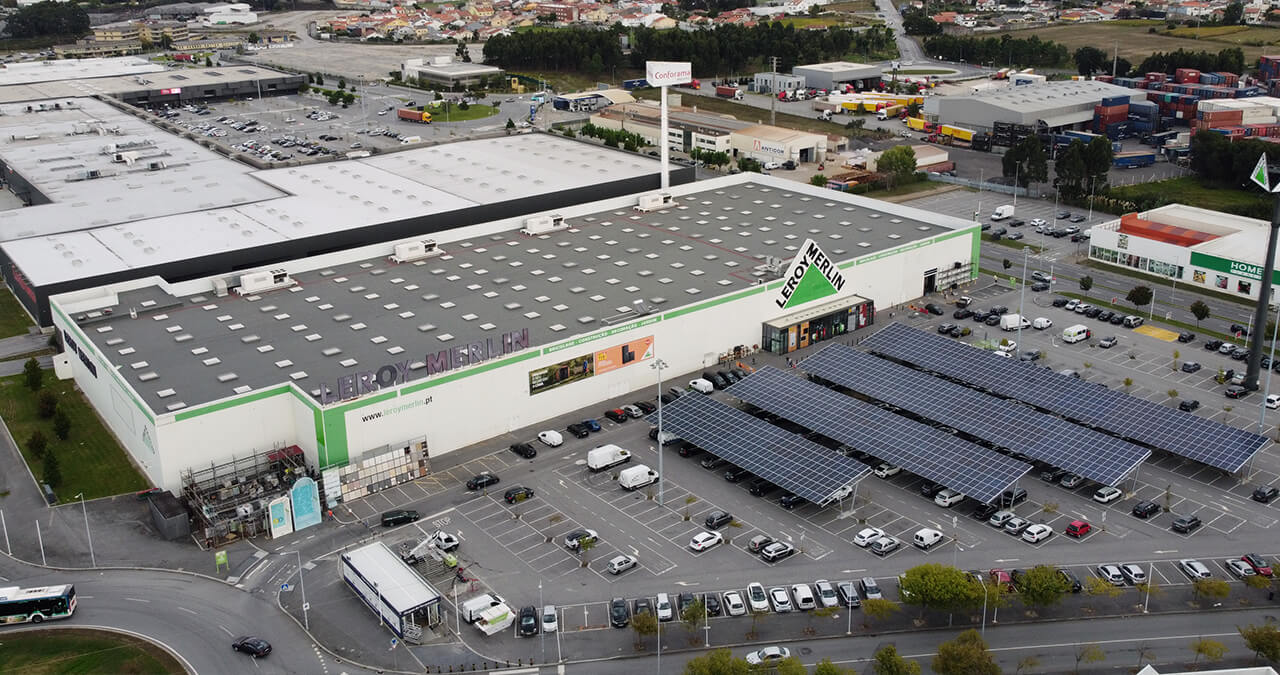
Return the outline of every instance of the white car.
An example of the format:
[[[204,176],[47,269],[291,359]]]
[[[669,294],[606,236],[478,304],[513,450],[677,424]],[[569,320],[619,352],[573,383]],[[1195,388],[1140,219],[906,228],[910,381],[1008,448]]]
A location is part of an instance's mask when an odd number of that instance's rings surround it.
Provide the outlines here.
[[[1043,330],[1053,326],[1053,322],[1051,319],[1044,317],[1037,317],[1032,323],[1032,328],[1039,330]]]
[[[1116,586],[1124,586],[1125,578],[1119,566],[1112,564],[1104,564],[1098,566],[1097,570],[1098,576]]]
[[[762,168],[766,170],[775,170],[781,168],[781,163],[776,161],[768,161],[763,163]]]
[[[991,352],[996,356],[1003,358],[1012,358],[1012,354],[1008,352],[1000,351]]]
[[[1280,408],[1280,395],[1276,394],[1271,394],[1266,397],[1265,404],[1268,409],[1273,409]]]
[[[883,529],[873,527],[869,527],[862,530],[854,537],[853,542],[857,546],[865,548],[875,541],[886,535]]]
[[[1120,565],[1122,574],[1133,584],[1145,583],[1147,579],[1145,572],[1142,567],[1136,564],[1129,563]]]
[[[747,598],[751,612],[765,612],[769,611],[769,604],[767,595],[763,586],[756,582],[751,582],[747,588]]]
[[[610,560],[607,569],[610,573],[616,576],[630,569],[634,568],[637,564],[637,559],[633,556],[624,554],[617,556]]]
[[[901,471],[901,467],[896,466],[886,463],[882,463],[874,469],[874,474],[882,479],[894,476]]]
[[[941,491],[935,496],[934,500],[936,505],[946,508],[953,506],[961,502],[966,497],[961,493],[948,488]]]
[[[874,553],[883,556],[888,554],[900,547],[901,543],[896,537],[885,536],[878,539],[870,545],[870,550]]]
[[[543,608],[542,619],[542,629],[544,633],[549,633],[556,632],[558,628],[558,614],[555,605],[548,605]]]
[[[783,613],[792,611],[792,604],[786,589],[781,587],[776,587],[769,590],[769,600],[774,612]]]
[[[718,545],[723,543],[723,535],[718,532],[714,532],[704,531],[694,536],[690,543],[690,548],[695,551],[705,551]]]
[[[1093,496],[1094,501],[1102,504],[1106,504],[1120,499],[1123,495],[1122,491],[1115,487],[1109,486],[1104,486],[1095,492]]]
[[[742,596],[738,591],[729,591],[724,594],[723,599],[725,610],[728,616],[743,616],[748,612]]]
[[[1003,352],[1007,354],[1013,354],[1017,349],[1017,342],[1013,340],[1003,340],[997,347],[997,352]]]
[[[1180,569],[1189,577],[1193,579],[1211,578],[1212,574],[1208,567],[1197,560],[1191,559],[1181,559],[1178,564]]]
[[[1040,218],[1035,218],[1029,221],[1029,225],[1033,227],[1041,227],[1046,225],[1048,223],[1044,219]]]
[[[1029,543],[1038,543],[1046,539],[1052,534],[1052,530],[1048,525],[1042,524],[1033,524],[1022,532],[1021,539]]]
[[[834,607],[838,605],[839,601],[835,590],[832,584],[828,580],[820,579],[815,582],[818,602],[824,607]]]
[[[777,646],[771,646],[747,654],[745,658],[748,664],[752,666],[766,665],[773,665],[790,657],[790,652],[788,648]]]
[[[1224,561],[1224,564],[1232,575],[1238,578],[1242,578],[1256,575],[1256,571],[1252,567],[1242,560],[1236,559],[1229,559]]]
[[[811,588],[805,583],[798,583],[791,586],[791,594],[794,600],[794,605],[797,610],[810,610],[816,608],[816,600]]]
[[[1063,308],[1068,311],[1073,311],[1080,305],[1080,301],[1076,299],[1071,299]]]
[[[668,594],[664,593],[659,593],[656,597],[655,608],[656,616],[660,622],[672,621],[674,618],[674,610]]]
[[[547,431],[543,431],[538,434],[539,441],[550,447],[557,447],[563,444],[563,436],[557,431],[549,430]]]
[[[1008,522],[1016,517],[1013,511],[1005,510],[1000,510],[993,514],[988,520],[988,524],[994,527],[1002,529]]]

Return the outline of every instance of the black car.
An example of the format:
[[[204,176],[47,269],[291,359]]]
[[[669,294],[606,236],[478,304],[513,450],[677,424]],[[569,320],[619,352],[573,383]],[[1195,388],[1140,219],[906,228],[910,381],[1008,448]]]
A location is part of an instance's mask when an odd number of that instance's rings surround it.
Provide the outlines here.
[[[486,472],[477,475],[467,481],[466,485],[468,490],[475,490],[484,488],[499,483],[499,477],[491,473]]]
[[[1066,298],[1055,298],[1052,302],[1052,306],[1059,308],[1064,307],[1068,304],[1069,300]]]
[[[1085,312],[1084,315],[1088,318],[1098,318],[1103,310],[1097,307],[1093,307]]]
[[[724,370],[720,370],[714,373],[722,379],[725,383],[726,387],[734,383],[739,379],[732,372]]]
[[[786,495],[779,500],[779,505],[789,510],[808,502],[804,497],[792,493]]]
[[[733,516],[727,512],[717,510],[710,513],[705,519],[704,523],[707,528],[711,530],[717,530],[721,527],[729,523],[733,520]]]
[[[1007,490],[1002,493],[999,499],[999,504],[1004,507],[1013,506],[1024,501],[1028,498],[1028,492],[1023,488],[1014,488],[1016,489]]]
[[[975,520],[986,521],[995,513],[1000,510],[1000,506],[994,503],[980,504],[975,510],[972,515]]]
[[[1226,398],[1238,399],[1243,398],[1248,395],[1249,390],[1243,386],[1239,385],[1231,385],[1224,391]]]
[[[417,521],[420,516],[418,512],[414,510],[406,510],[402,509],[385,512],[381,515],[381,524],[385,527],[392,527]]]
[[[945,313],[941,306],[934,303],[929,303],[925,305],[926,311],[933,315],[941,316]]]
[[[1142,518],[1148,518],[1160,512],[1160,506],[1154,502],[1143,500],[1136,504],[1132,509],[1132,514],[1137,517]]]
[[[531,444],[524,442],[519,442],[510,446],[510,450],[514,453],[524,458],[529,459],[536,457],[537,453],[536,449]],[[583,435],[577,437],[582,437],[586,435],[585,432]]]
[[[1176,518],[1171,525],[1173,531],[1181,533],[1189,533],[1201,526],[1202,522],[1195,514]]]
[[[576,438],[585,438],[589,436],[590,432],[586,426],[580,423],[575,423],[567,425],[566,430]],[[512,447],[513,451],[515,451],[515,446]]]
[[[1021,219],[1014,219],[1009,222],[1009,227],[1014,228],[1021,227],[1025,225],[1025,221]]]
[[[679,593],[677,600],[677,617],[682,617],[686,609],[692,605],[693,605],[697,598],[693,593]]]
[[[1222,346],[1223,342],[1222,340],[1213,339],[1207,341],[1203,344],[1203,348],[1206,350],[1216,351]]]
[[[1059,211],[1056,215],[1056,219],[1067,219],[1072,217],[1072,214],[1068,211]]]
[[[727,464],[727,461],[718,457],[712,455],[703,459],[700,463],[703,468],[710,470],[715,470]]]
[[[1050,286],[1049,282],[1036,282],[1030,287],[1033,292],[1040,292],[1049,290]]]
[[[985,322],[990,315],[989,311],[979,309],[981,310],[975,310],[970,318],[976,323],[980,323]]]
[[[990,312],[993,314],[999,315],[1003,315],[1009,313],[1009,309],[1007,306],[999,305],[991,307]]]
[[[1196,335],[1194,333],[1186,332],[1181,332],[1178,336],[1177,341],[1184,343],[1188,343],[1192,342],[1196,339]]]
[[[641,400],[632,404],[641,409],[646,415],[656,412],[657,406],[649,401]]]
[[[748,470],[735,466],[725,472],[724,476],[725,480],[731,483],[737,483],[743,480],[752,474]]]
[[[711,374],[710,382],[711,381],[715,389],[724,389],[728,387],[730,383],[726,376],[724,376],[720,371]]]
[[[1247,337],[1249,334],[1248,328],[1246,326],[1242,326],[1238,324],[1230,324],[1230,333],[1237,334],[1242,337]]]
[[[1041,481],[1052,483],[1056,483],[1063,477],[1069,473],[1066,469],[1055,467],[1051,467],[1040,474]]]
[[[531,637],[539,633],[537,609],[532,606],[527,606],[520,609],[518,617],[518,632],[521,637]]]
[[[966,308],[962,308],[954,311],[952,315],[954,319],[960,320],[973,317],[974,312]]]
[[[1115,311],[1107,310],[1100,313],[1096,318],[1101,322],[1109,322],[1115,315]]]
[[[1117,312],[1108,322],[1109,324],[1114,325],[1121,325],[1124,321],[1124,315]]]
[[[652,602],[646,597],[636,598],[634,602],[634,610],[633,615],[638,616],[642,614],[653,614]]]
[[[1078,577],[1068,570],[1067,570],[1058,567],[1057,572],[1060,577],[1069,584],[1072,593],[1077,593],[1082,591],[1082,584]]]
[[[271,653],[272,649],[270,643],[261,638],[253,636],[244,636],[235,640],[232,646],[235,651],[246,653],[255,658],[265,657]]]
[[[1252,500],[1262,503],[1268,503],[1280,495],[1280,490],[1272,486],[1263,486],[1254,490],[1251,496]]]
[[[624,628],[628,626],[630,621],[630,612],[626,600],[622,598],[615,598],[611,601],[610,610],[610,621],[612,626],[616,628]]]
[[[1199,400],[1189,399],[1188,400],[1184,400],[1179,403],[1179,410],[1187,412],[1193,412],[1201,406]]]
[[[1241,361],[1245,360],[1248,356],[1249,350],[1242,347],[1235,347],[1230,354],[1230,358],[1234,360]]]
[[[992,235],[997,238],[1003,237],[1007,233],[1007,229],[1003,227],[993,229]]]
[[[518,486],[508,489],[504,494],[504,500],[509,504],[513,504],[534,497],[534,490],[528,487],[522,486]]]
[[[703,597],[703,602],[709,616],[720,616],[722,612],[722,609],[719,597],[716,593],[706,593]]]
[[[1019,361],[1030,362],[1038,361],[1040,358],[1040,352],[1036,350],[1026,350],[1020,353]]]
[[[1192,361],[1188,361],[1183,363],[1181,367],[1181,371],[1187,373],[1194,373],[1200,370],[1203,367],[1197,362]]]
[[[939,493],[943,488],[943,486],[927,481],[926,481],[921,484],[920,491],[923,496],[931,499]]]
[[[618,409],[612,409],[606,411],[604,414],[605,417],[615,422],[621,423],[626,422],[629,418],[625,411]]]
[[[758,478],[749,483],[748,490],[753,496],[762,497],[772,492],[777,489],[775,485],[767,479],[762,478]]]
[[[676,452],[682,457],[692,457],[704,451],[695,445],[684,440]]]
[[[984,323],[989,326],[994,326],[999,325],[1001,319],[1000,315],[993,313],[987,317]]]

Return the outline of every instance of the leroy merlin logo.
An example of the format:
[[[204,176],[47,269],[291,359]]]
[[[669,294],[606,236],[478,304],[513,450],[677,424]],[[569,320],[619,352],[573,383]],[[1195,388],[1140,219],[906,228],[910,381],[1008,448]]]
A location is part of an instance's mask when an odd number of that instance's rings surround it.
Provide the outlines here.
[[[834,263],[813,240],[806,240],[784,277],[784,282],[775,301],[781,309],[786,309],[836,294],[843,289],[846,280]]]

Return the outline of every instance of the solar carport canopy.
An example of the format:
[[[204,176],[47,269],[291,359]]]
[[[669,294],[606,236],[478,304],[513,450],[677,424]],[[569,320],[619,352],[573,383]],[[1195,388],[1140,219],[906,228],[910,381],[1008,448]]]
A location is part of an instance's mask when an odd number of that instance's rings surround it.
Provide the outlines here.
[[[1150,451],[1123,440],[1068,422],[1007,400],[985,394],[843,345],[834,344],[802,361],[798,368],[825,380],[992,443],[997,446],[1006,447],[1106,485],[1116,485],[1150,455]],[[985,353],[992,360],[1001,360],[992,354]]]
[[[699,447],[815,504],[822,505],[851,493],[853,484],[865,477],[870,470],[866,465],[712,398],[691,392],[663,407],[663,430],[674,433]]]
[[[906,469],[912,473],[986,503],[992,501],[1032,469],[1029,464],[1007,457],[934,428],[771,367],[766,367],[728,388],[727,393],[762,409],[781,416],[839,442]]]
[[[863,345],[871,351],[975,386],[1003,397],[1017,400],[1077,422],[1232,473],[1241,469],[1268,441],[1264,436],[1193,415],[1015,360],[997,358],[965,344],[895,323],[863,341]]]

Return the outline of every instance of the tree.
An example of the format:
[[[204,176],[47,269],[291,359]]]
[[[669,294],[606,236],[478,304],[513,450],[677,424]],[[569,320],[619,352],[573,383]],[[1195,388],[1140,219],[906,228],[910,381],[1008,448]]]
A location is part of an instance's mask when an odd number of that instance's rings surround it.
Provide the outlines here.
[[[24,363],[24,382],[28,389],[33,391],[37,391],[43,386],[43,371],[35,357],[31,357]]]
[[[36,457],[42,457],[48,446],[48,441],[42,431],[37,429],[28,436],[26,447],[31,454]]]
[[[45,419],[50,419],[57,413],[59,401],[56,394],[49,390],[43,390],[37,396],[37,412],[40,418]]]
[[[343,93],[343,101],[345,105],[350,105],[354,102],[356,98],[355,94],[349,92]]]
[[[1225,25],[1237,25],[1242,23],[1244,8],[1242,2],[1236,1],[1228,4],[1223,13],[1222,23]]]
[[[746,662],[745,658],[735,658],[729,649],[716,649],[704,655],[689,660],[685,665],[684,675],[748,675],[751,671],[750,665]]]
[[[1084,645],[1077,645],[1074,655],[1075,661],[1075,671],[1078,675],[1081,662],[1086,664],[1099,662],[1105,659],[1105,652],[1098,646],[1094,644],[1088,644]]]
[[[1008,270],[1012,267],[1012,261],[1005,257],[1002,261],[1002,265],[1003,269]]]
[[[315,82],[314,83],[319,86],[324,86],[324,79],[322,74],[317,71],[314,75]]]
[[[66,415],[64,411],[59,410],[54,416],[53,421],[54,432],[56,437],[60,440],[66,440],[69,436],[72,424],[70,418]]]
[[[1018,186],[1026,187],[1032,182],[1044,182],[1048,180],[1048,158],[1038,137],[1029,135],[1013,147],[1002,158],[1002,173],[1005,178],[1016,178]]]
[[[999,675],[1000,669],[989,652],[985,642],[976,629],[970,629],[961,633],[954,640],[938,644],[938,652],[931,665],[932,670],[941,675]]]
[[[214,66],[210,57],[206,56],[204,60],[204,66],[208,68]]]
[[[1089,46],[1085,46],[1077,49],[1072,56],[1080,75],[1091,75],[1096,72],[1105,70],[1109,71],[1107,54],[1097,47]]]
[[[1280,661],[1280,633],[1274,622],[1269,621],[1261,625],[1251,624],[1245,627],[1236,626],[1247,647],[1255,653],[1255,660],[1260,657],[1272,662]]]
[[[846,668],[833,663],[827,657],[815,664],[813,675],[857,675],[857,671],[852,668]]]
[[[747,157],[739,157],[738,167],[743,172],[751,172],[762,173],[762,166],[757,160]]]
[[[751,626],[747,636],[747,640],[754,640],[757,635],[756,628],[758,621],[765,618],[769,615],[768,609],[762,610],[749,609],[749,613],[751,620]]]
[[[1089,275],[1084,275],[1079,280],[1079,286],[1083,292],[1088,292],[1092,288],[1093,284],[1093,278]]]
[[[921,669],[919,662],[908,660],[899,655],[894,645],[886,645],[875,652],[874,659],[872,666],[875,675],[920,675]],[[820,675],[816,670],[814,675]]]
[[[1118,587],[1099,577],[1091,576],[1086,579],[1084,586],[1084,590],[1087,595],[1094,597],[1100,597],[1109,599],[1113,599],[1121,595],[1124,591],[1123,587]]]
[[[516,125],[512,119],[508,117],[505,127],[508,130],[512,130],[516,129]]]
[[[1230,594],[1230,585],[1225,581],[1211,578],[1207,579],[1202,578],[1193,581],[1193,596],[1196,598],[1203,598],[1218,601],[1225,599]]]
[[[57,486],[61,484],[62,480],[57,454],[53,449],[49,449],[45,454],[43,458],[43,468],[42,472],[44,481],[51,486]]]
[[[19,9],[7,18],[7,32],[11,38],[24,38],[58,36],[79,36],[89,31],[90,21],[86,10],[77,3],[39,2]]]
[[[1021,580],[1020,594],[1023,602],[1029,606],[1042,608],[1058,603],[1064,596],[1070,592],[1070,584],[1054,567],[1046,565],[1038,565],[1025,573]]]
[[[1224,644],[1216,640],[1203,638],[1200,638],[1192,641],[1190,648],[1195,656],[1193,660],[1193,667],[1197,662],[1202,655],[1206,660],[1211,662],[1221,660],[1227,650]]]
[[[1189,309],[1197,321],[1197,327],[1199,327],[1199,322],[1208,317],[1211,311],[1209,306],[1203,300],[1197,300],[1189,306]]]
[[[902,13],[903,19],[903,30],[908,35],[936,35],[942,33],[942,29],[940,25],[923,11],[918,9],[908,9]]]
[[[899,606],[891,601],[880,598],[869,598],[863,601],[862,607],[864,616],[868,619],[882,620],[888,618],[899,610]]]
[[[877,163],[877,172],[885,176],[890,185],[895,181],[904,181],[914,175],[916,168],[916,157],[913,149],[908,145],[898,145],[883,152]]]
[[[643,612],[635,615],[632,619],[631,625],[636,635],[636,649],[642,649],[645,638],[658,632],[658,623],[655,615],[651,612]]]
[[[346,81],[344,77],[340,77],[338,81],[337,88],[341,90],[346,88]]]
[[[1075,140],[1066,149],[1058,153],[1054,166],[1055,176],[1054,186],[1062,195],[1069,197],[1077,197],[1086,191],[1084,187],[1087,173],[1084,157],[1084,145],[1081,141]]]
[[[922,618],[926,609],[949,611],[969,610],[982,604],[981,588],[964,572],[956,568],[935,563],[928,563],[908,569],[903,575],[900,584],[901,598],[905,604],[920,606]]]
[[[1020,660],[1016,666],[1015,675],[1019,675],[1023,672],[1032,670],[1040,665],[1039,659],[1033,655],[1028,655]]]
[[[298,94],[305,94],[309,91],[310,87],[307,83],[300,83],[298,89]]]
[[[780,661],[774,666],[773,672],[777,675],[808,675],[807,670],[797,656],[791,656]]]
[[[1148,304],[1152,301],[1153,294],[1152,290],[1149,286],[1139,285],[1132,288],[1126,296],[1126,300],[1131,303],[1136,307],[1140,307]]]
[[[591,537],[584,537],[579,540],[579,546],[578,548],[581,560],[581,567],[588,567],[590,560],[589,552],[595,547],[595,539]]]
[[[1243,583],[1250,588],[1258,590],[1270,590],[1272,583],[1271,578],[1260,575],[1251,575],[1243,578]]]
[[[1102,136],[1093,138],[1090,143],[1084,146],[1082,156],[1084,163],[1086,184],[1081,186],[1081,195],[1087,194],[1091,195],[1105,191],[1109,174],[1113,164],[1114,154],[1110,139]]]
[[[687,606],[680,614],[680,620],[690,635],[691,640],[696,636],[696,632],[702,625],[706,617],[706,608],[703,599],[699,597]]]

